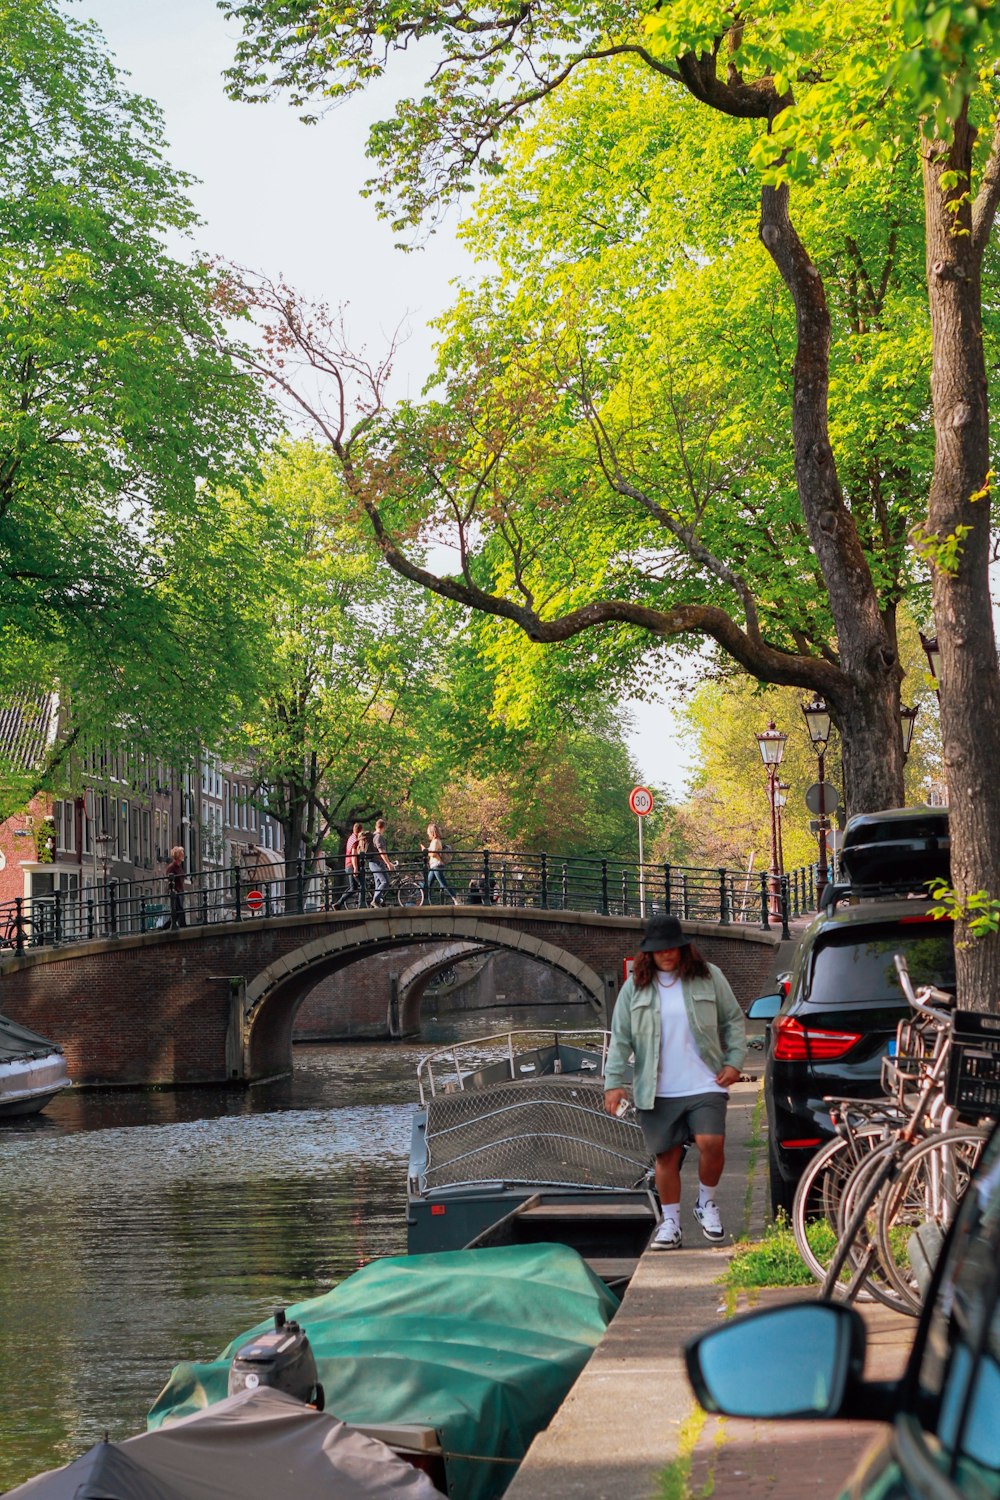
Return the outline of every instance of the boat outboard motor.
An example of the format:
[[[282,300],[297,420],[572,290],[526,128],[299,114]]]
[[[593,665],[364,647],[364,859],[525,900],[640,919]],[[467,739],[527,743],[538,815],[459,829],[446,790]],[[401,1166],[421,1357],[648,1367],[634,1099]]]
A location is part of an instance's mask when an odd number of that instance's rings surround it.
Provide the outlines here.
[[[318,1382],[316,1363],[307,1335],[296,1321],[286,1321],[284,1309],[277,1309],[274,1316],[274,1330],[261,1335],[245,1344],[237,1351],[230,1368],[228,1383],[228,1395],[265,1386],[282,1391],[322,1411],[325,1403],[322,1385]]]

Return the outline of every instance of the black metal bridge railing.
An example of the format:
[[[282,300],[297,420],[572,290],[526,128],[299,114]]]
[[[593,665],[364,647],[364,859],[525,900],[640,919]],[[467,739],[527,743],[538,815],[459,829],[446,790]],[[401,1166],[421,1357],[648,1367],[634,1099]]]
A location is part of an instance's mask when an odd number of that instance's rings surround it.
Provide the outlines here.
[[[682,919],[780,928],[786,938],[790,919],[816,909],[814,870],[805,867],[778,877],[714,868],[631,862],[597,857],[483,850],[455,850],[441,870],[447,888],[430,876],[426,854],[394,853],[384,892],[371,869],[361,868],[350,882],[343,869],[297,861],[249,870],[245,864],[191,873],[179,891],[167,875],[141,881],[109,880],[76,893],[58,890],[47,896],[17,898],[0,905],[0,950],[21,954],[27,949],[173,928],[383,904],[413,906],[444,901],[464,905],[575,911],[634,917],[670,912]]]

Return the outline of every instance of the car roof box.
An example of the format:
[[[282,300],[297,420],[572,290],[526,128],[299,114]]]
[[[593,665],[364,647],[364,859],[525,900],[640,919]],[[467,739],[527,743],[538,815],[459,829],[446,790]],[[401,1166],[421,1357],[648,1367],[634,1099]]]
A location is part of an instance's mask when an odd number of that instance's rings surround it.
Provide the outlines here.
[[[840,858],[842,870],[854,888],[922,889],[928,881],[937,878],[950,879],[950,843],[947,808],[915,807],[856,815],[846,824]]]

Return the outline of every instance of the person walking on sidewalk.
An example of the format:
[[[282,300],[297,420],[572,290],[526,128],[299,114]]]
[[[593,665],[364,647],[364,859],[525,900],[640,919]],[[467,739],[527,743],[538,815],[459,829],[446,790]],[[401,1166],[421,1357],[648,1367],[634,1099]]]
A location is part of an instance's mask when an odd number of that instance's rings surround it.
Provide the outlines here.
[[[724,1166],[726,1108],[730,1086],[738,1081],[745,1052],[746,1020],[722,971],[705,961],[672,915],[655,915],[648,920],[632,972],[619,993],[614,1010],[606,1069],[605,1110],[615,1116],[628,1096],[625,1084],[629,1059],[634,1056],[633,1098],[645,1141],[655,1160],[655,1177],[663,1218],[653,1237],[652,1248],[666,1250],[682,1247],[680,1165],[686,1145],[693,1138],[699,1157],[699,1197],[693,1213],[708,1241],[720,1242],[725,1235],[715,1196]]]

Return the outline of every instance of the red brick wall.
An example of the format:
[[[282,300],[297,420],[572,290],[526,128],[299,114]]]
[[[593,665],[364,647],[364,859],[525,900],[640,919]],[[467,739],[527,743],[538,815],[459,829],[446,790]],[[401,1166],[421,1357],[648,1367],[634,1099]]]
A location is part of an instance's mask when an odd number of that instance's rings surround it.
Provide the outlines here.
[[[350,936],[358,945],[327,956],[315,966],[294,970],[261,999],[250,1028],[249,1074],[258,1078],[289,1071],[294,1014],[307,993],[317,992],[312,1007],[325,1006],[342,1023],[341,1036],[385,1035],[389,973],[405,969],[422,945],[414,940],[420,931],[436,942],[476,936],[478,922],[549,943],[587,965],[602,980],[608,976],[611,999],[621,981],[623,959],[637,948],[638,921],[532,910],[494,910],[481,917],[449,908],[392,916],[377,946],[362,947],[368,914],[322,914],[193,928],[170,934],[151,933],[59,950],[43,950],[0,962],[0,1011],[64,1045],[71,1075],[79,1083],[154,1084],[224,1081],[232,1076],[225,1052],[233,981],[237,990],[283,957],[293,964],[304,945],[333,933]],[[776,936],[756,929],[727,929],[690,925],[707,958],[722,965],[743,1004],[765,989],[775,958]]]

